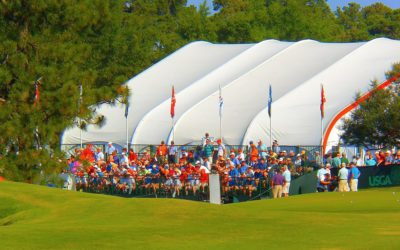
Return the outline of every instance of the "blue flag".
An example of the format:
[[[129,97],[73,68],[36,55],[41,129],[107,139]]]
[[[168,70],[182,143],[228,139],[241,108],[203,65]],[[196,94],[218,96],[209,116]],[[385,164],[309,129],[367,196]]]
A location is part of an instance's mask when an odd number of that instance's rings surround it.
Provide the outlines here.
[[[271,117],[272,101],[272,88],[270,84],[269,88],[269,92],[268,105],[268,113],[269,117]]]

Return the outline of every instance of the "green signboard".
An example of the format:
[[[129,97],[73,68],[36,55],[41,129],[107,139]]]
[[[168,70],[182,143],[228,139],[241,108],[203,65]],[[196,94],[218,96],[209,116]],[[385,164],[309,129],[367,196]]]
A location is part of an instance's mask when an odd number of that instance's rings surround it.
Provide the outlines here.
[[[389,166],[375,167],[359,167],[361,174],[358,184],[358,188],[362,189],[365,188],[386,187],[391,186],[400,186],[400,165],[387,165]],[[309,193],[316,192],[316,185],[317,183],[316,172],[312,172],[296,179],[292,181],[290,189],[290,194],[293,195],[305,193]],[[338,169],[331,169],[332,176],[337,176]]]

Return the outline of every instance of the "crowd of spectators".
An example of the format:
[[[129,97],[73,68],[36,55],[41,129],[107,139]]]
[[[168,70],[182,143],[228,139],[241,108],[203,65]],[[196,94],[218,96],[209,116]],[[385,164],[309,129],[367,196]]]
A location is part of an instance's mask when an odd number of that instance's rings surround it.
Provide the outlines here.
[[[85,191],[127,195],[165,195],[171,197],[192,195],[203,196],[208,193],[208,181],[210,172],[219,173],[221,180],[221,189],[223,194],[233,193],[250,197],[272,188],[274,197],[288,196],[291,179],[295,178],[305,173],[326,165],[334,167],[347,166],[350,162],[345,154],[337,154],[333,157],[329,154],[322,158],[317,150],[310,161],[307,153],[304,149],[297,154],[292,151],[281,150],[276,140],[270,149],[260,140],[256,143],[250,142],[249,149],[245,151],[241,148],[227,150],[225,146],[220,139],[214,141],[207,132],[201,143],[195,150],[188,150],[184,147],[177,147],[173,141],[168,146],[163,141],[158,145],[154,154],[146,150],[139,154],[130,149],[123,148],[119,153],[111,142],[105,148],[88,145],[83,149],[77,148],[68,160],[68,172],[73,175],[76,189]],[[394,156],[378,153],[374,156],[368,152],[363,163],[359,157],[354,157],[351,163],[356,166],[399,163],[400,151]],[[370,163],[371,159],[376,160],[375,164]]]

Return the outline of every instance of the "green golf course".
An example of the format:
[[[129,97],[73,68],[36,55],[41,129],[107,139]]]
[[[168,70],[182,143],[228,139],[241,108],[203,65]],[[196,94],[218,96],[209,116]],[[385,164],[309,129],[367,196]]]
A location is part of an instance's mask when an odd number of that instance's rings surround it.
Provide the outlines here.
[[[124,198],[93,194],[73,192],[22,183],[0,182],[0,249],[186,249],[348,249],[400,249],[400,187],[364,190],[357,193],[319,193],[295,196],[278,200],[263,200],[219,206],[206,203],[172,199],[158,199]]]

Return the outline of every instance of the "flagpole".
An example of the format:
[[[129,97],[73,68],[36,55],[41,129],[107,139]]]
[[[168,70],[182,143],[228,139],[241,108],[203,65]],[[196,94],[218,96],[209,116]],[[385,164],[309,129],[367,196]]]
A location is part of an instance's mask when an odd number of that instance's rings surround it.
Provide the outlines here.
[[[321,146],[320,144],[321,151],[320,149],[322,157],[324,154],[323,149],[323,145],[324,135],[323,128],[324,110],[324,105],[326,101],[325,96],[323,85],[322,83],[321,85],[321,102],[320,106],[321,116]]]
[[[79,115],[79,120],[80,136],[80,146],[81,150],[83,148],[82,133],[82,121],[81,114],[80,114]],[[80,113],[80,109],[82,100],[83,89],[82,91],[82,83],[80,86],[80,97],[78,102],[78,106],[79,112]]]
[[[221,141],[222,143],[222,118],[220,114],[220,134],[219,132]]]
[[[128,118],[126,115],[126,140],[127,150],[129,150],[129,143],[128,132],[129,132],[128,129],[129,131],[128,126]]]
[[[172,140],[170,141],[174,141],[174,136],[175,138],[174,134],[175,136],[174,123],[174,117],[172,117]]]
[[[323,149],[323,137],[324,139],[323,134],[323,119],[321,116],[321,154],[323,157],[324,153],[323,151],[322,153]]]
[[[270,125],[269,129],[270,135],[270,150],[273,150],[272,145],[272,87],[270,83],[269,87],[268,100],[268,114],[270,121]]]
[[[219,133],[219,137],[222,143],[222,122],[223,102],[221,86],[219,84],[219,131],[220,129]]]
[[[269,128],[270,132],[270,150],[272,150],[272,117],[270,117],[270,130]]]

